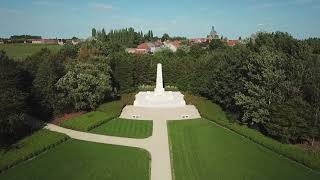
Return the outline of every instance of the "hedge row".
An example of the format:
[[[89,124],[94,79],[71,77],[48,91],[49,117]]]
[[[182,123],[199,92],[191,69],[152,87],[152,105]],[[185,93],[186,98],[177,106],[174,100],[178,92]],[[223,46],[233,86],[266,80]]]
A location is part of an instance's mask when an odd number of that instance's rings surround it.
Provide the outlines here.
[[[67,140],[69,137],[66,135],[54,132],[44,129],[42,129],[25,138],[21,140],[16,144],[10,147],[10,149],[0,151],[0,172],[2,172],[22,162],[32,158],[41,153],[46,151]]]
[[[301,163],[310,168],[319,171],[320,169],[320,154],[305,150],[296,146],[288,144],[283,144],[273,139],[268,137],[253,129],[251,129],[244,125],[240,125],[234,122],[230,122],[221,107],[207,99],[190,95],[186,95],[186,100],[197,107],[202,117],[203,117],[231,130],[238,134],[239,134],[253,141],[254,142],[263,146],[294,161]]]
[[[128,104],[132,104],[134,99],[134,94],[126,94],[122,96],[120,100],[110,102],[100,105],[96,110],[71,119],[62,123],[61,122],[61,126],[67,128],[82,131],[89,131],[117,117],[119,117],[124,106]]]
[[[66,128],[71,129],[82,131],[89,131],[89,130],[98,126],[114,118],[114,116],[108,114],[103,112],[97,111],[93,111],[71,119],[67,121],[65,121],[60,125]]]

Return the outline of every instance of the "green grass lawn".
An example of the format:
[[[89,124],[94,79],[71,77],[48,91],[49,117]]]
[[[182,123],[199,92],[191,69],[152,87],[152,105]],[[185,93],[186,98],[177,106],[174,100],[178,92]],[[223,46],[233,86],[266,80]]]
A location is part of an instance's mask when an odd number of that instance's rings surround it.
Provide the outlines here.
[[[0,174],[0,179],[7,180],[69,180],[73,179],[78,180],[149,180],[150,168],[150,156],[146,151],[135,148],[94,143],[75,140],[69,140],[64,143],[41,155],[32,160],[19,165]]]
[[[53,52],[58,52],[62,46],[58,45],[54,45],[36,44],[1,44],[0,46],[0,50],[4,50],[9,57],[20,60],[23,59],[24,59],[28,56],[40,51],[43,48],[47,48]]]
[[[130,120],[126,119],[116,118],[96,128],[91,130],[92,133],[107,135],[124,137],[135,138],[146,138],[151,136],[152,134],[152,125],[153,125],[152,121],[144,120]]]
[[[47,150],[64,141],[69,138],[69,137],[63,134],[58,133],[43,129],[38,131],[27,137],[21,140],[10,148],[6,150],[2,149],[1,151],[0,149],[0,171],[22,162],[37,155],[38,154]]]
[[[198,120],[176,121],[172,121],[168,123],[169,137],[172,150],[171,153],[173,164],[173,169],[175,180],[206,180],[210,179],[229,180],[241,179],[256,180],[256,179],[263,180],[312,180],[320,179],[320,173],[317,173],[301,165],[287,159],[247,139],[242,137],[235,133],[220,127],[210,121],[203,119]]]
[[[125,105],[133,103],[134,95],[135,94],[123,94],[120,100],[113,101],[102,104],[94,111],[85,114],[71,119],[63,122],[62,121],[61,126],[72,129],[77,130],[84,131],[88,131],[99,126],[104,123],[113,119],[119,116],[120,116],[122,110]]]
[[[87,113],[73,118],[69,120],[65,121],[61,123],[61,126],[71,129],[83,131],[89,131],[89,130],[94,128],[113,118],[114,118],[114,116],[103,112],[97,111],[93,111],[88,113]]]
[[[215,122],[222,126],[223,126],[261,145],[269,149],[289,158],[299,162],[315,170],[320,171],[320,153],[318,153],[306,150],[303,149],[291,144],[284,144],[264,135],[261,133],[253,129],[251,129],[244,125],[240,125],[234,121],[230,121],[230,120],[220,106],[216,104],[211,101],[204,98],[195,96],[188,94],[186,94],[185,98],[188,104],[192,104],[196,106],[200,113],[202,117]]]

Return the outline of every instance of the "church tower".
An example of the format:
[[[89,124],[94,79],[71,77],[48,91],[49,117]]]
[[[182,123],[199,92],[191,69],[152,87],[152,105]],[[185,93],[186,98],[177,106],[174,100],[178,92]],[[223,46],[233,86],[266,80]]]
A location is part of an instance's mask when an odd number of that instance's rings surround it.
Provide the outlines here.
[[[207,37],[210,39],[219,39],[219,35],[218,34],[216,30],[215,32],[215,28],[213,25],[209,36]]]

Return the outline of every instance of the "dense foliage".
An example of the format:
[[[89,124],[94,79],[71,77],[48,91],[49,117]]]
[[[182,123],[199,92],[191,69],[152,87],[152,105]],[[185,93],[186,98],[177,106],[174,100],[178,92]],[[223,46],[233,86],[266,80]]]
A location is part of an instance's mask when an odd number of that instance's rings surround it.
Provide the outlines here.
[[[127,92],[140,85],[153,83],[156,63],[161,62],[163,66],[165,84],[177,86],[181,90],[187,91],[204,96],[219,104],[241,122],[259,130],[265,134],[273,137],[284,142],[299,143],[308,142],[312,143],[320,138],[319,111],[320,73],[320,56],[314,52],[307,42],[295,39],[286,33],[278,32],[274,33],[258,33],[256,39],[251,39],[248,44],[242,44],[232,47],[227,46],[218,40],[207,43],[191,46],[190,51],[179,51],[175,53],[164,51],[153,55],[134,55],[119,53],[111,57],[112,70],[117,89],[121,92]]]
[[[175,53],[165,50],[152,55],[138,55],[125,53],[123,47],[129,47],[135,45],[140,41],[148,41],[154,36],[150,30],[142,39],[142,33],[136,33],[132,28],[109,32],[107,35],[104,30],[100,31],[92,30],[93,38],[77,46],[65,46],[56,54],[47,50],[43,50],[29,57],[19,65],[23,68],[17,69],[15,64],[3,55],[1,57],[10,71],[6,72],[1,71],[5,77],[1,87],[6,92],[16,91],[15,96],[10,96],[15,103],[11,110],[3,111],[3,117],[9,117],[5,122],[24,122],[21,115],[25,112],[33,116],[45,119],[65,112],[95,109],[102,101],[123,93],[135,91],[140,85],[154,85],[155,79],[156,64],[160,62],[163,66],[164,83],[192,93],[203,96],[219,104],[236,120],[241,124],[245,124],[260,131],[265,134],[283,142],[292,143],[313,143],[320,140],[320,57],[318,49],[320,41],[318,39],[298,40],[286,33],[279,32],[273,33],[258,33],[254,39],[249,39],[231,48],[218,39],[207,43],[190,45],[186,43]],[[21,82],[11,80],[22,73],[25,80]],[[162,39],[166,40],[171,37],[165,34]],[[6,102],[1,102],[2,107],[6,107]],[[23,108],[24,104],[31,109]],[[15,120],[11,121],[11,115]]]

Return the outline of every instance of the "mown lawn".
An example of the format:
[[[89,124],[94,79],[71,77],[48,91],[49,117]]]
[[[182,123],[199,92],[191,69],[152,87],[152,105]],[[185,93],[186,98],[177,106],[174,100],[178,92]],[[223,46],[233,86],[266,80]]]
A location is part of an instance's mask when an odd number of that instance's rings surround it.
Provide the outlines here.
[[[1,44],[0,46],[0,50],[4,50],[9,57],[20,60],[24,59],[28,56],[40,51],[43,48],[47,48],[53,52],[58,52],[62,46],[58,45],[54,45],[36,44]]]
[[[48,130],[42,129],[23,139],[18,142],[7,149],[0,149],[0,172],[8,168],[18,164],[39,154],[45,151],[50,149],[68,139],[69,137],[66,135],[54,132],[52,132]]]
[[[134,98],[134,94],[123,94],[120,100],[113,101],[102,104],[94,111],[84,114],[63,122],[60,125],[64,127],[76,130],[83,131],[88,131],[101,125],[119,116],[120,116],[122,110],[125,105],[130,104],[132,103]]]
[[[219,105],[216,104],[211,101],[201,97],[195,96],[188,94],[186,94],[185,98],[188,104],[192,104],[196,106],[200,113],[202,117],[215,122],[220,125],[229,129],[249,139],[254,142],[259,144],[271,150],[291,159],[299,162],[315,170],[320,171],[320,153],[315,152],[306,150],[294,145],[290,144],[285,144],[264,135],[258,131],[247,127],[246,125],[241,125],[234,121],[230,121],[226,114]]]
[[[150,159],[149,155],[146,151],[134,148],[119,146],[100,144],[74,140],[68,140],[68,141],[39,156],[32,160],[19,165],[0,174],[0,179],[7,180],[59,180],[69,180],[73,179],[80,180],[149,180]]]
[[[176,121],[172,121],[168,123],[169,137],[172,150],[171,153],[173,164],[173,169],[175,180],[206,180],[210,179],[229,180],[241,179],[256,180],[300,180],[304,179],[312,180],[320,179],[320,174],[285,158],[235,133],[220,127],[210,121],[203,119],[198,120]]]
[[[103,112],[97,111],[94,111],[87,113],[73,118],[69,120],[65,121],[61,123],[61,126],[71,129],[83,131],[87,131],[96,127],[113,118],[115,118],[111,115]]]
[[[116,118],[96,128],[91,130],[92,133],[107,135],[124,137],[135,138],[146,138],[151,136],[152,134],[152,125],[153,125],[152,121],[144,120],[130,120],[126,119]]]

